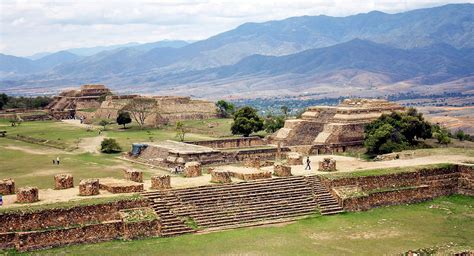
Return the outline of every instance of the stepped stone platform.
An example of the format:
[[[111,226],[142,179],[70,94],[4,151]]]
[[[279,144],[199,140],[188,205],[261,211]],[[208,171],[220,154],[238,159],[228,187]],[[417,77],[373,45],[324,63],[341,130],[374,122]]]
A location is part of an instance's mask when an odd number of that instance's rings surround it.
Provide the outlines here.
[[[106,190],[111,193],[125,193],[142,192],[144,189],[144,185],[140,183],[128,180],[117,179],[113,178],[100,178],[99,183],[100,189]]]
[[[321,209],[322,214],[334,214],[342,211],[337,202],[317,178],[311,178],[300,176],[273,178],[229,184],[198,186],[198,187],[147,192],[142,193],[148,200],[162,220],[162,236],[179,235],[196,231],[185,225],[185,220],[191,220],[201,229],[207,230],[232,228],[244,226],[251,226],[266,222],[279,222],[286,221],[315,213],[317,209]]]
[[[225,172],[229,173],[230,177],[231,177],[246,181],[270,178],[272,177],[272,175],[271,171],[267,171],[259,169],[248,167],[226,166],[221,166],[212,171],[215,172]]]

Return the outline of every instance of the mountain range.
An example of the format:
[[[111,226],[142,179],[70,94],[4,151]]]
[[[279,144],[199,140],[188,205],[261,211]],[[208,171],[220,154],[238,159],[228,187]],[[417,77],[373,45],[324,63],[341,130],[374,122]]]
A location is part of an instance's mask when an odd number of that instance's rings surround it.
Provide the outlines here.
[[[35,60],[0,54],[0,91],[17,93],[26,92],[53,91],[86,83],[105,83],[116,91],[124,93],[131,92],[182,94],[211,98],[217,96],[254,97],[258,95],[291,95],[303,93],[326,95],[332,93],[375,93],[373,88],[381,94],[400,92],[397,87],[403,86],[407,90],[421,90],[422,86],[435,86],[440,92],[453,83],[463,82],[463,86],[456,86],[455,90],[473,89],[474,65],[474,4],[452,4],[439,7],[422,9],[396,14],[389,14],[376,11],[344,17],[314,16],[294,17],[282,20],[259,23],[246,23],[234,29],[198,42],[169,41],[146,44],[130,44],[113,47],[76,49],[54,53]]]

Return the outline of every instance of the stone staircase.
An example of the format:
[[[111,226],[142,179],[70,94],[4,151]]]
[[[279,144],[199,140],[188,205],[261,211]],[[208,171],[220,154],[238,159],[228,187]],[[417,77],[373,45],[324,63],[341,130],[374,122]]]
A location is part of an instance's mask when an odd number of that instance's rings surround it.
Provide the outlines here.
[[[310,183],[313,191],[313,194],[319,207],[321,215],[328,215],[340,213],[344,212],[343,208],[339,204],[337,200],[334,197],[321,182],[317,176],[306,176],[306,180]]]
[[[319,205],[322,214],[335,214],[343,211],[337,202],[318,180],[311,177],[293,176],[294,177],[275,178],[221,185],[211,185],[189,188],[147,192],[141,193],[150,200],[152,206],[162,219],[162,236],[168,236],[194,232],[195,230],[185,225],[184,220],[201,229],[214,230],[281,222],[292,220],[314,213]]]

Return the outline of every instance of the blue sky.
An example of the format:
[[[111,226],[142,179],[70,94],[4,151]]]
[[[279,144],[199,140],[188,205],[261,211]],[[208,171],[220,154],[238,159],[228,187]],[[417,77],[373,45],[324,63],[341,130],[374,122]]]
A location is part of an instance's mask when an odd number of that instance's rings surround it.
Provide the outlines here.
[[[259,22],[303,15],[317,15],[344,16],[376,10],[392,13],[427,7],[437,6],[450,3],[474,2],[474,0],[457,1],[447,0],[404,0],[400,1],[390,0],[335,0],[331,1],[327,0],[226,0],[222,1],[206,0],[70,0],[0,0],[0,53],[25,56],[40,52],[49,52],[71,48],[118,44],[130,42],[151,42],[167,39],[200,40],[236,27],[244,22]]]

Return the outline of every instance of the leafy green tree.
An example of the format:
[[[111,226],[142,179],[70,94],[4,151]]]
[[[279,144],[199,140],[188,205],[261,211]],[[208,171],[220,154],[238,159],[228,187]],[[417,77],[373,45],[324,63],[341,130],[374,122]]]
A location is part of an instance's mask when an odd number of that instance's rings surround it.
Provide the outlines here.
[[[115,139],[109,138],[105,138],[101,143],[101,152],[106,153],[117,153],[122,151],[122,150],[120,146]]]
[[[269,133],[273,133],[275,132],[284,126],[285,118],[282,116],[277,116],[269,115],[264,121],[264,130]]]
[[[432,129],[433,131],[433,137],[436,138],[437,142],[440,144],[446,145],[450,143],[451,142],[450,138],[450,134],[448,130],[445,128],[441,127],[438,125],[434,125]]]
[[[252,132],[257,132],[263,129],[263,120],[258,116],[257,111],[253,108],[247,106],[240,109],[234,113],[234,121],[231,127],[232,134],[240,134],[244,136],[244,137],[248,137]]]
[[[176,131],[176,135],[179,139],[180,141],[184,141],[186,132],[186,130],[183,122],[178,121],[176,124],[176,128],[175,126]]]
[[[123,111],[119,113],[116,120],[117,124],[122,125],[123,125],[124,130],[127,123],[128,124],[132,122],[132,120],[129,112],[128,112]]]
[[[0,110],[2,110],[5,105],[7,105],[9,97],[4,93],[0,94]]]
[[[219,116],[223,118],[227,118],[231,116],[234,114],[235,108],[234,104],[231,103],[224,100],[219,100],[216,104],[217,109],[218,107]]]
[[[99,122],[99,125],[103,126],[103,129],[106,130],[106,126],[110,124],[111,123],[107,120],[103,119]]]
[[[282,105],[280,109],[282,113],[286,118],[288,116],[289,108],[287,106],[283,105],[283,107]]]
[[[423,115],[417,112],[416,109],[411,108],[404,112],[394,112],[390,114],[384,114],[374,121],[369,124],[365,127],[365,139],[364,144],[369,154],[380,154],[389,153],[406,149],[417,144],[417,140],[431,138],[432,136],[432,128],[430,123],[424,120]]]
[[[465,140],[466,139],[466,135],[463,130],[460,130],[460,129],[456,131],[455,136],[455,137],[461,141]]]

